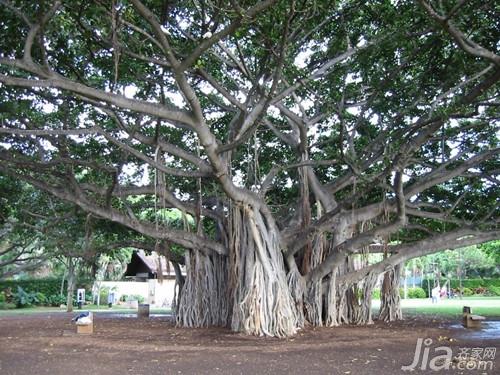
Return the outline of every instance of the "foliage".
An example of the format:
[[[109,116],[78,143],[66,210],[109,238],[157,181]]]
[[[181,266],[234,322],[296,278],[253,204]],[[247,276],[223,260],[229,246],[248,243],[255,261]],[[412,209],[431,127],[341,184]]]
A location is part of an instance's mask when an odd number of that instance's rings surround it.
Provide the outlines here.
[[[58,294],[54,294],[56,295],[49,295],[47,298],[47,303],[49,306],[58,307],[58,306],[66,304],[66,297],[62,295]]]
[[[487,287],[487,290],[490,295],[496,296],[500,296],[500,286],[495,286],[491,285]]]
[[[414,287],[416,288],[408,288],[408,298],[427,298],[427,295],[424,289],[419,287]]]
[[[492,276],[496,271],[497,266],[493,251],[489,251],[483,246],[473,246],[466,248],[454,250],[449,250],[439,253],[426,256],[419,259],[419,268],[425,271],[427,274],[439,272],[440,276],[448,278],[453,277],[458,278],[458,273],[462,273],[462,279],[480,276],[485,277]]]
[[[494,272],[498,275],[500,275],[500,240],[495,240],[497,241],[492,241],[482,244],[478,246],[481,250],[491,258],[492,258],[494,263],[496,266]]]
[[[40,301],[38,298],[40,293],[34,292],[27,292],[23,290],[19,285],[16,292],[13,295],[13,300],[16,305],[18,308],[29,307],[36,305],[40,303]],[[45,297],[42,293],[41,295],[45,298]]]
[[[138,301],[138,303],[142,303],[146,300],[145,299],[142,295],[130,295],[128,296],[127,297],[127,301]]]
[[[48,303],[48,299],[46,295],[45,294],[41,292],[37,292],[36,294],[35,292],[35,297],[36,305],[45,305]]]
[[[38,292],[42,293],[47,296],[60,294],[62,279],[50,278],[45,278],[43,279],[32,279],[10,280],[0,280],[0,290],[4,290],[8,288],[15,291],[19,286],[24,290],[31,292]],[[64,289],[66,284],[66,280],[64,283]]]
[[[407,291],[407,297],[411,299],[426,298],[428,298],[424,289],[419,287],[414,287],[416,288],[408,288]],[[372,292],[372,298],[375,299],[380,299],[380,294],[381,292],[379,288],[375,288]],[[402,298],[404,298],[404,288],[400,288],[399,291],[401,299]]]
[[[0,303],[2,303],[6,301],[6,297],[5,292],[1,291],[0,292]]]
[[[42,305],[59,306],[66,303],[66,297],[60,295],[61,279],[51,278],[44,279],[35,279],[13,280],[4,280],[0,281],[0,291],[7,290],[15,291],[21,289],[25,293],[23,301],[28,301],[32,305]],[[93,280],[82,280],[78,283],[78,287],[84,288],[91,291]],[[86,297],[91,298],[87,292]],[[26,298],[27,294],[31,298]],[[67,284],[65,280],[64,287]],[[17,295],[15,292],[13,295]]]
[[[104,288],[102,289],[101,289],[99,294],[100,304],[107,304],[109,292],[109,288]]]
[[[496,287],[500,287],[500,279],[497,278],[493,279],[488,279],[466,279],[462,280],[462,286],[472,290],[474,292],[479,292],[479,293],[492,286]],[[433,286],[434,279],[422,279],[422,287],[427,294],[428,292],[428,280],[431,290]],[[460,280],[456,279],[450,279],[449,282],[450,287],[455,290],[458,290],[460,286]],[[442,280],[440,285],[443,285],[447,280]]]
[[[463,287],[461,292],[462,292],[463,297],[464,296],[470,296],[474,295],[474,291],[470,288],[466,287]]]
[[[481,287],[486,288],[491,286],[500,287],[500,278],[495,278],[497,279],[468,279],[462,280],[462,286],[467,287],[472,289]],[[460,284],[460,281],[456,279],[451,279],[450,282],[450,286],[453,288],[458,288]]]
[[[9,194],[10,189],[0,190],[0,199],[4,204],[7,216],[0,230],[0,239],[0,279],[15,276],[22,277],[38,267],[44,266],[50,269],[52,274],[62,278],[67,272],[67,257],[71,257],[75,261],[77,278],[88,279],[94,277],[100,264],[108,271],[107,278],[120,278],[123,273],[124,260],[130,257],[131,249],[122,249],[125,245],[117,247],[113,245],[118,242],[122,243],[129,239],[141,239],[136,233],[126,230],[122,226],[90,217],[76,206],[68,203],[56,200],[48,194],[27,184],[0,174],[0,186],[12,184],[18,188],[17,194]],[[108,267],[111,263],[115,267]],[[23,256],[19,257],[20,252]]]
[[[5,310],[14,309],[16,308],[16,304],[7,302],[0,302],[0,310]]]

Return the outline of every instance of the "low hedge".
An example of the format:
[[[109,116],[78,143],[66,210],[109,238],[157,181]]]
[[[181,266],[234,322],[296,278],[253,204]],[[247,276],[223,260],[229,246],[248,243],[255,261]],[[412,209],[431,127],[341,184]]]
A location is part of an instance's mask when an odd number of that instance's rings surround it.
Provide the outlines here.
[[[10,288],[11,292],[16,292],[19,286],[25,291],[28,292],[42,293],[46,296],[53,295],[58,295],[60,292],[62,279],[58,278],[46,278],[42,279],[35,279],[13,280],[0,280],[0,291],[4,291]],[[65,280],[63,288],[64,293],[68,284]]]
[[[500,296],[500,287],[494,286],[489,286],[487,289],[487,291],[490,295],[495,296]]]
[[[420,287],[417,287],[413,288],[408,288],[408,298],[420,298],[418,299],[428,298],[424,289]]]
[[[462,286],[466,288],[472,289],[483,288],[487,288],[491,286],[498,287],[500,287],[500,279],[465,279],[463,280],[462,281]],[[451,288],[459,288],[460,283],[458,279],[452,279],[451,278],[450,283]]]
[[[407,294],[408,298],[415,299],[415,298],[420,299],[427,298],[425,291],[421,288],[420,287],[417,287],[413,288],[408,288],[407,290]],[[379,288],[375,288],[372,292],[372,298],[375,299],[380,299],[380,294],[381,292]],[[404,299],[404,288],[399,288],[400,297]]]
[[[60,294],[62,279],[58,278],[46,278],[42,279],[6,280],[0,280],[0,305],[0,309],[5,309],[14,307],[45,306],[58,306],[66,303],[66,296],[67,280],[64,281],[63,290],[63,295]],[[84,288],[89,291],[86,295],[87,299],[91,301],[91,295],[92,281],[89,280],[77,281],[76,288]],[[76,289],[72,304],[76,304]]]
[[[470,290],[474,294],[482,294],[491,287],[496,287],[500,288],[500,279],[484,279],[477,278],[473,279],[462,279],[462,287]],[[458,290],[460,283],[458,279],[450,279],[450,287],[455,290]],[[427,286],[427,278],[422,281],[422,287],[428,296]],[[430,287],[432,288],[434,284],[434,280],[432,278],[429,283]],[[443,284],[447,279],[442,279]]]
[[[0,302],[0,310],[5,310],[14,309],[16,308],[16,304],[12,303],[4,302]]]
[[[25,291],[29,293],[42,293],[46,296],[58,295],[60,294],[62,278],[43,278],[41,279],[6,280],[0,280],[0,291],[4,291],[10,288],[11,292],[16,292],[18,287],[20,287]],[[89,280],[77,281],[76,288],[85,288],[89,292],[92,288],[93,281]],[[67,282],[65,279],[63,287],[63,294],[66,295]]]

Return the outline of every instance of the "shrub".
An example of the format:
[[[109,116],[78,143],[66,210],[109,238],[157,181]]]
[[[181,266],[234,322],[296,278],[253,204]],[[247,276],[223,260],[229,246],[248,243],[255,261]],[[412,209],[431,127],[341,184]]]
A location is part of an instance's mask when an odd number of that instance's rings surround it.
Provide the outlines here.
[[[462,281],[462,287],[465,287],[471,289],[478,288],[484,285],[485,283],[486,282],[482,279],[465,279],[463,280]],[[451,280],[450,281],[450,286],[453,288],[459,288],[460,282],[458,279],[453,279]]]
[[[30,307],[37,303],[38,301],[36,294],[38,293],[29,292],[29,293],[25,291],[19,286],[17,288],[17,292],[13,294],[14,298],[14,302],[17,307],[21,308],[26,307]]]
[[[6,297],[5,292],[1,291],[3,292],[0,292],[0,303],[2,303],[6,301]]]
[[[484,288],[488,289],[491,286],[500,287],[500,279],[483,279],[476,278],[472,279],[462,279],[462,286],[470,289],[473,291],[477,290],[479,294],[483,292],[480,288]],[[458,290],[460,283],[458,279],[450,279],[450,287],[455,290]],[[423,279],[421,285],[424,290],[428,293],[427,288],[427,279]],[[433,287],[434,280],[432,278],[430,281],[430,287]],[[441,285],[446,281],[443,278]]]
[[[16,309],[16,305],[13,303],[4,302],[0,302],[0,310]]]
[[[138,301],[138,303],[142,304],[145,300],[145,298],[141,295],[130,295],[127,300],[130,301]]]
[[[0,280],[0,291],[8,289],[15,291],[19,285],[24,291],[31,292],[41,292],[46,296],[57,295],[60,293],[62,280],[61,278],[43,278],[41,279],[34,279],[12,280]],[[77,284],[77,288],[84,288],[88,291],[92,290],[93,280],[79,280]],[[63,286],[64,293],[65,291],[66,293],[67,283],[65,279]]]
[[[108,297],[109,293],[109,289],[102,289],[99,294],[100,298],[100,304],[107,304]]]
[[[494,286],[489,286],[487,289],[488,293],[491,295],[496,296],[500,296],[500,287]]]
[[[486,293],[487,289],[486,287],[480,287],[476,288],[471,288],[474,294],[477,295],[481,295]]]
[[[408,291],[408,298],[427,298],[426,293],[423,288],[417,287],[413,288],[409,288]]]
[[[40,292],[46,295],[46,296],[58,294],[60,292],[61,284],[62,280],[57,278],[47,278],[43,279],[36,279],[14,280],[6,280],[0,281],[0,290],[3,290],[9,288],[16,291],[18,286],[24,290],[30,292]],[[64,284],[64,288],[68,287],[66,281]]]
[[[372,298],[375,299],[380,299],[380,289],[376,288],[378,289],[373,289],[372,294]]]
[[[51,295],[47,297],[47,304],[51,306],[57,307],[61,305],[66,303],[66,297],[58,294],[54,294],[56,295]]]
[[[471,296],[475,293],[469,288],[465,287],[463,288],[462,289],[462,295],[465,296]]]
[[[34,302],[38,305],[46,305],[47,303],[47,298],[45,294],[41,292],[37,292],[36,294],[35,292],[36,301]]]
[[[462,280],[462,286],[470,289],[474,289],[482,287],[486,288],[490,286],[500,287],[500,279],[482,279],[477,278],[473,279],[466,279]],[[457,279],[451,279],[450,282],[450,286],[453,288],[458,288],[460,284],[459,280]]]

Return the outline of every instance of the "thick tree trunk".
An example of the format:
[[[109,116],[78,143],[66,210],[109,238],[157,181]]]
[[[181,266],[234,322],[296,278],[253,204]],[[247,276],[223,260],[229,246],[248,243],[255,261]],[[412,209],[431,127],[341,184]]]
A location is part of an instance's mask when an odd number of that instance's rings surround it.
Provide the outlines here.
[[[231,281],[233,304],[232,319],[231,326],[233,330],[255,335],[264,335],[280,337],[287,337],[295,334],[299,324],[299,318],[287,282],[278,235],[271,224],[266,222],[260,212],[248,206],[238,206],[232,208],[230,257],[231,267]]]
[[[73,298],[76,281],[75,278],[75,265],[74,260],[71,256],[67,258],[68,263],[67,274],[67,296],[66,300],[67,312],[72,312],[73,310]]]
[[[379,316],[379,319],[387,322],[399,320],[403,320],[400,301],[399,288],[402,264],[398,264],[392,269],[388,271],[384,274],[384,279],[381,290],[381,304]]]

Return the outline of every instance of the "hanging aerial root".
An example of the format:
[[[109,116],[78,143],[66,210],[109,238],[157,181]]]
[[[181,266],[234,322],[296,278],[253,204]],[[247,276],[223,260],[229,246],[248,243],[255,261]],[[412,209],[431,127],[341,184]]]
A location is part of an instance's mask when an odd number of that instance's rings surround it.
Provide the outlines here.
[[[336,284],[336,279],[337,269],[335,268],[330,275],[330,278],[328,282],[328,289],[325,296],[325,325],[329,327],[338,326],[339,324],[338,301],[337,289]]]
[[[378,273],[371,272],[363,279],[363,289],[362,296],[358,318],[356,324],[360,325],[369,324],[373,324],[371,308],[372,308],[372,293],[378,279]]]
[[[323,326],[323,291],[322,280],[315,280],[317,281],[310,282],[307,288],[304,298],[304,307],[306,320],[314,326]],[[323,259],[324,253],[324,234],[320,234],[315,236],[312,242],[312,247],[310,263],[313,268],[318,266]]]
[[[234,302],[231,326],[233,330],[255,335],[264,335],[280,337],[287,337],[295,334],[298,326],[299,320],[294,302],[288,287],[284,267],[283,260],[276,232],[270,229],[259,212],[249,207],[234,207],[232,214],[232,260],[234,273],[232,277]]]
[[[306,288],[306,284],[303,277],[300,273],[296,265],[290,269],[290,270],[287,276],[287,283],[292,297],[295,303],[295,307],[297,316],[297,323],[298,327],[303,327],[305,322],[304,312],[304,295]],[[296,260],[291,260],[294,262]]]
[[[222,257],[218,255],[207,255],[198,251],[194,253],[189,250],[185,254],[186,266],[186,278],[181,295],[179,304],[176,315],[176,321],[179,326],[188,327],[225,326],[228,324],[229,313],[227,283],[227,261]]]
[[[400,300],[399,290],[400,278],[402,266],[399,264],[387,271],[384,275],[384,279],[381,291],[381,304],[379,316],[379,319],[383,321],[389,322],[403,319]]]
[[[304,300],[305,316],[307,321],[314,326],[323,326],[322,314],[323,306],[322,289],[322,285],[321,280],[310,284],[307,289]]]
[[[347,303],[347,294],[348,286],[344,283],[340,283],[342,284],[337,285],[337,320],[338,324],[349,324],[349,317]]]

